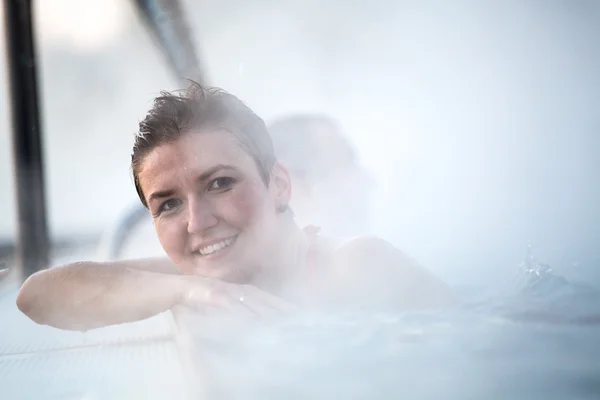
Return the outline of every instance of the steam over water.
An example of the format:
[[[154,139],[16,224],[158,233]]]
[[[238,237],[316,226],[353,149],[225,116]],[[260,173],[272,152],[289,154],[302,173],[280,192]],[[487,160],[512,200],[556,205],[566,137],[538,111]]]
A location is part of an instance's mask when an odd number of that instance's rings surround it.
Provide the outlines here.
[[[482,398],[491,399],[596,399],[600,393],[600,346],[596,343],[600,333],[600,292],[587,286],[571,284],[565,279],[552,273],[549,267],[538,263],[529,252],[511,286],[476,292],[463,291],[463,305],[452,312],[409,313],[394,315],[326,315],[317,313],[274,323],[219,322],[213,326],[202,323],[201,330],[191,335],[197,341],[192,353],[203,374],[202,384],[214,398],[243,399],[315,398],[448,399]]]
[[[278,322],[203,321],[191,333],[190,355],[198,367],[197,383],[216,398],[247,399],[367,398],[372,399],[600,399],[600,153],[600,2],[594,1],[332,1],[299,1],[279,2],[230,0],[218,2],[186,2],[212,82],[240,96],[266,120],[301,111],[324,111],[340,120],[374,178],[372,229],[453,285],[464,302],[452,312],[387,315],[305,315]],[[174,86],[161,56],[154,50],[132,8],[114,11],[122,2],[98,0],[80,7],[78,1],[40,2],[38,19],[46,162],[48,209],[53,238],[80,240],[81,234],[100,235],[127,209],[138,201],[128,172],[132,131],[157,91]],[[12,244],[16,225],[6,97],[0,100],[0,143],[0,240]],[[163,254],[150,225],[132,235],[125,257]],[[502,278],[521,260],[524,245],[531,239],[541,263],[530,252],[509,282]],[[334,195],[347,194],[335,186],[323,201],[327,207],[350,206]],[[87,18],[72,17],[75,8]]]

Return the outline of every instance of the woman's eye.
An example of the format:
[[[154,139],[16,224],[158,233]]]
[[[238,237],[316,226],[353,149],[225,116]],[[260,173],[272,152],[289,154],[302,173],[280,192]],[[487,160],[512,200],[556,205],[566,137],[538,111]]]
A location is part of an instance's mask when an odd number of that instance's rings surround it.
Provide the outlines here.
[[[161,204],[160,209],[159,207],[159,212],[165,212],[170,211],[174,209],[181,204],[181,201],[177,199],[170,199]]]
[[[216,179],[211,182],[209,186],[209,190],[217,190],[226,189],[230,187],[235,181],[233,178],[226,177],[222,177]]]

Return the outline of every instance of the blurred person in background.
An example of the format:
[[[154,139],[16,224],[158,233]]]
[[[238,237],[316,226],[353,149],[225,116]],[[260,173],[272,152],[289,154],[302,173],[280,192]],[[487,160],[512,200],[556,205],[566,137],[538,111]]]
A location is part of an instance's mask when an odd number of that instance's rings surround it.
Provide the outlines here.
[[[290,205],[294,212],[299,225],[316,224],[320,226],[323,233],[341,237],[349,237],[363,235],[369,232],[370,209],[373,180],[360,164],[356,150],[339,125],[332,117],[322,114],[295,114],[274,120],[268,127],[273,142],[276,156],[289,170],[294,186]]]

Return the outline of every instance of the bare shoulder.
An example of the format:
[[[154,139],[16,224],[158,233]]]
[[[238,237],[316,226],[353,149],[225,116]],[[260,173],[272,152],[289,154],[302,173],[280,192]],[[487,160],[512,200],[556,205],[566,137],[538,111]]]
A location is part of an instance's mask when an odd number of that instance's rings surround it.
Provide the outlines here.
[[[340,291],[340,295],[347,301],[351,303],[356,302],[361,305],[389,309],[400,310],[434,308],[441,308],[449,306],[455,303],[454,295],[448,286],[441,280],[411,258],[385,240],[374,236],[368,236],[351,239],[337,247],[332,254],[332,266],[333,280]]]

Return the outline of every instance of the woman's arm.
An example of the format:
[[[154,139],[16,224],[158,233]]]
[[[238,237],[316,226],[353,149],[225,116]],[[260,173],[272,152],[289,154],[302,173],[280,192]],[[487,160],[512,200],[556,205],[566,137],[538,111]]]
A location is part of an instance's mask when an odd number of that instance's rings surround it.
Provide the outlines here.
[[[180,305],[192,310],[210,307],[237,314],[263,315],[289,311],[295,308],[282,300],[251,285],[238,285],[204,277],[179,274],[177,269],[168,259],[145,259],[102,263],[90,262],[81,262],[37,272],[26,280],[17,297],[17,307],[35,322],[61,329],[84,331],[101,327],[145,319]]]
[[[81,262],[37,272],[28,278],[20,289],[17,298],[17,305],[20,310],[35,322],[62,329],[84,331],[100,327],[145,319],[165,311],[182,301],[186,287],[184,276],[175,274],[176,270],[168,261],[157,259],[149,259],[136,261],[120,261],[107,263]]]

